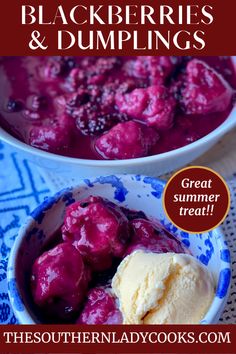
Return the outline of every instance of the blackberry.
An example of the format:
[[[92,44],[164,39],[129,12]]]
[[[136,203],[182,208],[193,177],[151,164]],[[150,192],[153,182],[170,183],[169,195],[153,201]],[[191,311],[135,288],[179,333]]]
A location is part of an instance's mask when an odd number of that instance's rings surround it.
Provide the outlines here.
[[[64,57],[56,56],[58,57],[53,57],[49,59],[46,63],[41,69],[41,76],[46,79],[56,79],[56,78],[68,75],[71,70],[75,67],[75,62],[73,58],[71,57]]]
[[[182,74],[178,76],[177,79],[172,81],[170,88],[170,92],[174,97],[179,104],[180,106],[183,99],[183,95],[182,92],[186,85],[185,86],[186,79],[186,75]]]
[[[61,75],[65,75],[69,73],[74,67],[75,69],[76,64],[75,59],[74,57],[64,56],[66,57],[60,56],[56,56],[58,57],[53,57],[52,62],[58,63],[60,67],[60,73]]]
[[[72,116],[73,116],[74,111],[76,108],[89,102],[90,98],[89,93],[84,90],[78,90],[78,92],[71,94],[66,101],[66,105],[65,109],[66,113]]]
[[[90,101],[93,102],[98,102],[98,104],[101,100],[101,98],[103,90],[104,87],[99,87],[98,85],[92,84],[94,85],[88,85],[87,87],[90,97]]]
[[[121,122],[127,121],[128,119],[127,115],[118,112],[108,113],[100,111],[97,105],[93,105],[90,103],[84,106],[77,110],[76,115],[76,125],[79,130],[85,135],[97,135],[103,132],[108,130],[118,123]]]
[[[23,108],[23,103],[20,101],[10,98],[7,103],[7,110],[10,112],[18,112],[22,110]]]
[[[68,71],[74,68],[76,65],[75,59],[72,57],[67,57],[65,60],[65,67],[67,70]]]

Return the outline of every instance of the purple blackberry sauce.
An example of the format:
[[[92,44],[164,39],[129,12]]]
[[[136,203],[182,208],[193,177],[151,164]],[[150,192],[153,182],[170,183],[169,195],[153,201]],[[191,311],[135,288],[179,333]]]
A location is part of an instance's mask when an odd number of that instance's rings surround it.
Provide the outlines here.
[[[122,315],[119,310],[118,299],[111,293],[111,281],[120,263],[125,256],[136,250],[144,250],[148,252],[163,253],[169,252],[180,253],[189,253],[184,244],[173,236],[158,223],[147,219],[144,213],[122,208],[106,199],[100,197],[90,196],[89,198],[76,202],[67,207],[62,227],[52,237],[53,241],[34,262],[31,271],[30,285],[33,300],[43,322],[58,323],[101,324],[122,324]]]
[[[0,67],[0,125],[13,135],[26,143],[41,149],[63,155],[87,159],[118,159],[147,156],[172,150],[188,144],[206,135],[215,129],[226,119],[232,107],[233,90],[236,86],[236,80],[233,66],[230,57],[199,57],[200,63],[189,57],[2,57]],[[128,131],[121,151],[118,151],[121,144],[115,132],[119,123],[119,135],[127,131],[126,126],[128,120],[137,122],[131,138],[136,141],[131,148]],[[215,70],[212,74],[210,67]]]

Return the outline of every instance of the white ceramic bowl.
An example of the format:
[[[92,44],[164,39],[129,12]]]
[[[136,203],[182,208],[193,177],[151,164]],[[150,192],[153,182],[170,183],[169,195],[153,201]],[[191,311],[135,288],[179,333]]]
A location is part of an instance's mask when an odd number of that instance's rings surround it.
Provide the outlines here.
[[[207,324],[212,323],[217,323],[226,303],[227,298],[230,285],[231,271],[230,266],[230,255],[222,232],[220,228],[204,234],[190,234],[180,231],[170,223],[166,217],[162,207],[162,196],[165,183],[154,178],[149,177],[129,175],[119,176],[111,175],[113,176],[100,177],[92,180],[86,179],[77,187],[66,189],[49,198],[34,211],[21,229],[11,252],[8,267],[8,286],[11,303],[16,316],[21,324],[31,324],[40,322],[30,297],[29,283],[30,271],[34,260],[41,254],[44,244],[48,242],[49,236],[62,224],[66,206],[75,200],[79,200],[87,197],[90,195],[98,195],[106,198],[118,204],[132,209],[141,210],[152,218],[159,219],[164,226],[182,240],[183,243],[188,247],[192,254],[208,267],[209,271],[213,273],[216,284],[216,290],[214,299],[210,308],[202,322]]]
[[[216,129],[206,136],[184,147],[161,154],[141,158],[124,160],[91,160],[76,158],[65,157],[34,148],[20,141],[12,136],[0,127],[0,139],[10,144],[21,151],[26,157],[29,160],[41,167],[51,171],[56,174],[75,179],[108,174],[137,173],[153,176],[159,176],[184,166],[192,161],[201,155],[213,146],[224,134],[228,132],[236,126],[236,107],[224,122]],[[236,64],[236,56],[231,58]]]

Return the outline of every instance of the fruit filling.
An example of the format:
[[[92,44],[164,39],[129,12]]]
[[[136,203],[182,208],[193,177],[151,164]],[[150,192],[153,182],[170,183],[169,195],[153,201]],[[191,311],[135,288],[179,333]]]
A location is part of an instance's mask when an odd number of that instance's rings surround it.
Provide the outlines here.
[[[144,213],[122,208],[106,199],[96,196],[91,196],[85,199],[75,202],[66,208],[63,226],[51,237],[50,246],[46,247],[33,264],[30,279],[32,298],[41,315],[43,322],[60,323],[103,324],[121,324],[123,320],[119,307],[118,301],[111,287],[111,283],[119,265],[124,258],[136,251],[142,251],[156,253],[165,253],[169,252],[181,254],[189,252],[179,240],[162,227],[159,223],[149,220]]]
[[[11,134],[22,141],[36,148],[61,155],[85,159],[128,159],[149,156],[173,150],[194,142],[208,134],[224,122],[233,107],[236,82],[233,64],[230,57],[184,57],[162,56],[138,56],[136,57],[2,57],[0,65],[0,125]]]

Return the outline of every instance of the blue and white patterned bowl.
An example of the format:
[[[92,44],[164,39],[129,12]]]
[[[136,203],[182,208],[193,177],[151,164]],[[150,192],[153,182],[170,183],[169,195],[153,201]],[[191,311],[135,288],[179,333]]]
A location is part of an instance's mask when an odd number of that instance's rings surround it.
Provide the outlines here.
[[[10,256],[8,268],[8,286],[11,303],[16,316],[21,324],[31,324],[40,322],[34,307],[30,296],[29,281],[30,272],[33,262],[40,254],[44,244],[48,242],[53,232],[59,228],[63,221],[65,210],[67,206],[75,201],[88,197],[90,195],[98,195],[106,198],[118,204],[132,209],[141,210],[150,217],[159,219],[166,228],[179,237],[192,254],[208,267],[215,277],[216,285],[216,293],[212,304],[202,323],[206,324],[213,323],[217,323],[225,305],[230,285],[231,274],[230,263],[230,254],[220,227],[206,234],[189,234],[179,230],[169,222],[162,208],[162,196],[165,182],[149,177],[129,175],[109,176],[83,180],[77,187],[69,188],[61,191],[54,196],[49,198],[36,209],[35,209],[26,223],[20,230]]]

